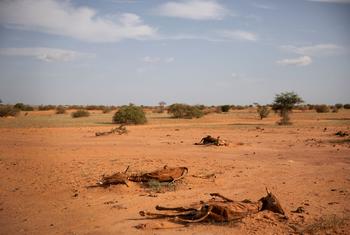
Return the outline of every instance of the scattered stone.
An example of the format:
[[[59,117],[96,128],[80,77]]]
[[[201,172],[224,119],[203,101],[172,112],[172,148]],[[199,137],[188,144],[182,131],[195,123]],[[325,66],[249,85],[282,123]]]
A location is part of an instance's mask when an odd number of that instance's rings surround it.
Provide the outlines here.
[[[295,210],[290,211],[293,213],[304,213],[305,211],[305,209],[301,206],[299,207]]]

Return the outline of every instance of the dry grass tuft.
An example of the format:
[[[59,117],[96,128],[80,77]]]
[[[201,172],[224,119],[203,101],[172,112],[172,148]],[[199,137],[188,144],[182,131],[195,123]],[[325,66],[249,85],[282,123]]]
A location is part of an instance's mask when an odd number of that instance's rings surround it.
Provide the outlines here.
[[[312,223],[308,225],[302,230],[302,234],[306,233],[309,234],[319,234],[319,232],[324,232],[328,230],[336,230],[343,226],[348,219],[349,221],[349,217],[347,216],[340,217],[336,215],[326,215],[328,216],[323,216],[317,219]]]

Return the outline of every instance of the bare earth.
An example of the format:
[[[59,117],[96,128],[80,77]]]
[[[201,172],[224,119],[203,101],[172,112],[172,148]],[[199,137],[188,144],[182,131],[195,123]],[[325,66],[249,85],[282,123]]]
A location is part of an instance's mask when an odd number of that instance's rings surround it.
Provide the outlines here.
[[[0,118],[0,234],[290,234],[304,232],[314,234],[350,234],[350,146],[349,137],[340,137],[333,135],[339,130],[350,132],[350,110],[341,110],[337,113],[293,112],[292,119],[295,125],[282,127],[275,124],[279,117],[273,114],[267,119],[259,120],[255,110],[244,110],[221,114],[210,114],[198,120],[177,120],[169,118],[166,114],[148,114],[149,123],[142,126],[128,126],[129,134],[95,137],[96,131],[107,131],[114,127],[110,122],[112,114],[101,114],[97,111],[90,117],[73,120],[69,115],[56,115],[51,112],[34,112],[15,118]],[[235,200],[257,200],[265,195],[265,186],[277,196],[288,215],[288,221],[282,220],[271,212],[262,212],[248,217],[237,223],[223,224],[191,224],[187,227],[165,220],[148,220],[138,214],[140,210],[155,211],[155,205],[172,206],[189,206],[193,203],[210,199],[209,193],[217,192]],[[118,185],[107,188],[85,188],[96,183],[102,175],[122,171],[129,165],[131,172],[144,172],[158,169],[164,166],[187,166],[190,174],[174,186],[159,191],[130,182],[129,187]],[[197,146],[193,144],[208,134],[230,140],[230,146]],[[300,206],[306,211],[302,213],[291,213]],[[144,225],[142,230],[134,227],[140,224]]]

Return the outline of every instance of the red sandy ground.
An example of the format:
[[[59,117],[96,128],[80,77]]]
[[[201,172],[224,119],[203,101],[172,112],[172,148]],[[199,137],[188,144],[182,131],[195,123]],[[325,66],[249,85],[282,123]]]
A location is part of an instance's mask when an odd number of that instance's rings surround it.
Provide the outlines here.
[[[326,118],[320,114],[298,113],[293,114],[294,126],[281,127],[275,124],[277,117],[273,116],[260,122],[254,113],[248,118],[227,114],[211,114],[197,120],[176,120],[159,117],[153,119],[146,125],[128,127],[129,134],[94,137],[94,132],[110,130],[112,126],[59,127],[55,128],[9,128],[5,126],[0,128],[0,234],[289,234],[304,231],[320,234],[349,234],[350,228],[349,216],[350,212],[350,141],[341,141],[349,137],[338,137],[333,134],[340,130],[349,132],[349,122],[350,112],[343,110],[337,114],[327,114]],[[210,199],[209,193],[216,192],[236,200],[250,199],[256,200],[265,195],[265,185],[277,196],[289,217],[288,221],[280,221],[273,213],[264,212],[245,218],[241,222],[223,225],[201,224],[192,224],[186,227],[164,220],[147,220],[138,214],[139,210],[155,211],[155,205],[172,206],[188,206],[192,203]],[[167,164],[169,166],[185,166],[189,168],[189,175],[176,185],[174,189],[159,193],[142,187],[135,183],[131,183],[129,188],[124,185],[118,185],[107,188],[86,188],[86,186],[95,184],[102,175],[122,171],[129,165],[131,172],[143,172],[157,169]],[[229,140],[231,144],[227,147],[205,146],[192,145],[208,134]],[[304,213],[292,213],[299,205],[305,209]],[[140,230],[134,227],[143,223],[146,228]],[[213,178],[198,178],[215,173]]]

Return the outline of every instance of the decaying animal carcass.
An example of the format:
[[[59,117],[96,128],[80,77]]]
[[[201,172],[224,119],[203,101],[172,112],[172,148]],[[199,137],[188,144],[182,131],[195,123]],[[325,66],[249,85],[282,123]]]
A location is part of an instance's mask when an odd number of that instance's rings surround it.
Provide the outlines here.
[[[228,146],[228,142],[219,138],[221,137],[219,136],[216,138],[213,137],[209,135],[207,136],[202,138],[200,142],[199,143],[195,143],[195,145],[209,145],[224,146]]]
[[[174,182],[179,180],[185,177],[188,172],[188,168],[184,167],[170,167],[164,166],[163,169],[153,171],[148,173],[140,174],[134,174],[128,175],[127,172],[130,166],[123,172],[118,172],[114,174],[107,176],[103,175],[101,180],[95,185],[88,187],[107,187],[111,185],[122,184],[128,185],[128,181],[139,182],[148,182],[152,180],[160,182]]]
[[[160,182],[174,182],[179,180],[183,178],[187,175],[188,171],[188,167],[169,167],[165,166],[161,169],[139,175],[131,175],[129,178],[130,181],[139,182],[147,182],[153,180]]]
[[[116,133],[120,135],[125,134],[128,132],[125,126],[124,125],[120,125],[119,127],[114,128],[109,131],[105,132],[97,132],[96,131],[95,136],[102,136]]]
[[[153,219],[158,218],[165,218],[172,219],[177,222],[189,223],[204,222],[232,222],[240,220],[249,215],[257,213],[264,210],[269,210],[283,215],[285,214],[276,196],[267,190],[267,195],[256,202],[251,202],[250,200],[238,201],[234,201],[216,193],[210,195],[215,198],[206,202],[200,202],[198,208],[187,208],[181,207],[169,208],[160,206],[156,206],[157,211],[166,211],[169,213],[154,213],[142,211],[139,212],[141,216],[146,216]],[[216,199],[220,197],[220,200]]]
[[[127,187],[128,185],[128,181],[129,175],[128,177],[127,172],[129,168],[129,165],[124,172],[118,172],[108,176],[103,175],[101,180],[95,185],[89,186],[87,187],[109,187],[110,185],[125,184]]]

